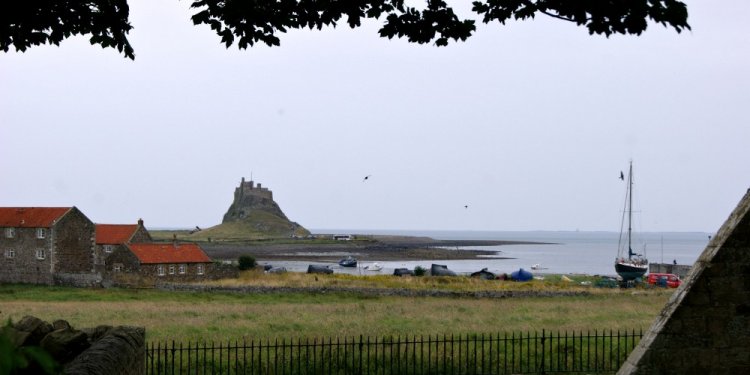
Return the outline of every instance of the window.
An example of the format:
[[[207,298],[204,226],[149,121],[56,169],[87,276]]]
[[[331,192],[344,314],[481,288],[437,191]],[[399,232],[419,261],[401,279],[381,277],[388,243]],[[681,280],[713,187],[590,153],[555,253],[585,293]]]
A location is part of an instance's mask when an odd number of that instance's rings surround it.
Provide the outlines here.
[[[197,267],[197,274],[199,275],[203,275],[204,273],[204,265],[202,264],[198,264]]]
[[[104,252],[107,253],[111,253],[113,250],[113,245],[104,245],[103,248]]]
[[[37,228],[36,231],[36,237],[39,239],[44,239],[46,236],[46,228]]]
[[[163,265],[159,265],[157,268],[158,276],[164,276],[165,274],[165,269]]]
[[[120,263],[115,263],[113,266],[114,273],[115,272],[121,272],[123,267],[124,266]]]
[[[36,259],[41,260],[47,259],[46,258],[46,254],[44,249],[37,249],[36,252]]]
[[[6,249],[5,252],[5,257],[11,259],[15,257],[15,250],[13,249]]]
[[[169,273],[170,275],[174,275],[175,273],[175,266],[173,265],[169,265]]]
[[[180,264],[179,267],[179,271],[178,269],[179,274],[184,274],[186,273],[187,267],[185,264]]]
[[[15,228],[11,227],[7,228],[5,228],[5,237],[8,238],[14,238],[15,236]]]

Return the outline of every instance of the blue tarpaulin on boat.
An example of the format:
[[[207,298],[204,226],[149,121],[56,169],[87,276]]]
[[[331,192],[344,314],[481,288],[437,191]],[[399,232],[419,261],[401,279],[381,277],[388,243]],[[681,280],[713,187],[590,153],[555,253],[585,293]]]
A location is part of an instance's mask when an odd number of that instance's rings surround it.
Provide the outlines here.
[[[512,272],[511,275],[511,280],[516,281],[528,281],[532,279],[533,277],[532,273],[521,268],[517,271]]]

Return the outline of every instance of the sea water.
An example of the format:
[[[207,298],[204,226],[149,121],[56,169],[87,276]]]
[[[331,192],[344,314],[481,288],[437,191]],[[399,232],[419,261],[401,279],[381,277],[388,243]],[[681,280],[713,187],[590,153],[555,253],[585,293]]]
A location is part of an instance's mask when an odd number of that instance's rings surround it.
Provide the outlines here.
[[[330,264],[336,273],[346,273],[369,274],[362,268],[377,261],[384,267],[380,274],[391,274],[395,268],[406,268],[413,269],[417,266],[429,269],[432,263],[445,265],[455,272],[462,274],[474,272],[486,268],[495,274],[510,273],[521,268],[537,273],[605,275],[615,275],[614,263],[617,256],[620,234],[616,232],[550,231],[526,231],[520,232],[492,231],[443,231],[363,230],[327,230],[314,231],[318,233],[340,233],[384,235],[424,236],[442,240],[489,240],[539,242],[534,244],[489,246],[456,247],[454,251],[471,250],[489,250],[488,254],[477,259],[463,260],[434,260],[430,259],[407,261],[383,261],[359,258],[359,268],[343,268],[334,263]],[[667,233],[643,233],[635,239],[632,246],[633,250],[646,256],[651,263],[676,263],[684,265],[692,265],[706,247],[711,234],[700,232],[669,232]],[[289,262],[290,271],[305,271],[309,262]],[[539,269],[535,270],[530,269],[535,265],[539,265]],[[327,264],[322,262],[312,262],[316,264]]]

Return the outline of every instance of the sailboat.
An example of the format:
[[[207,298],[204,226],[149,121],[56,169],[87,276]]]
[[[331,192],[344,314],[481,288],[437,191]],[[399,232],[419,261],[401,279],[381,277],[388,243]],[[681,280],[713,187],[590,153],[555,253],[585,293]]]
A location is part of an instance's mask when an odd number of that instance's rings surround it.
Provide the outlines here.
[[[627,178],[626,199],[621,228],[620,237],[618,248],[618,255],[615,264],[615,269],[618,275],[625,281],[633,280],[642,277],[648,270],[648,260],[641,254],[635,253],[632,248],[632,215],[633,211],[632,207],[633,195],[633,167],[631,160]],[[623,231],[625,224],[627,214],[627,231]],[[627,257],[624,256],[627,247]],[[624,179],[622,173],[620,178]]]

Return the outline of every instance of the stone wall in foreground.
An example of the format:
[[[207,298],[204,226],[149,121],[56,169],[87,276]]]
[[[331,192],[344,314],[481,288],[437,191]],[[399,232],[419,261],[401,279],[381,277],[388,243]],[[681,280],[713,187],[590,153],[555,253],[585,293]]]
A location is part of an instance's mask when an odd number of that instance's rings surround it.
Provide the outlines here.
[[[657,319],[617,374],[630,374],[750,374],[750,189],[698,259],[684,282],[671,298]]]
[[[121,326],[101,326],[76,330],[63,320],[59,320],[49,323],[32,316],[26,316],[11,326],[3,328],[3,333],[8,335],[15,347],[40,347],[49,354],[62,369],[62,373],[73,375],[95,374],[118,375],[136,375],[143,374],[145,369],[145,329],[141,327]],[[28,368],[21,370],[18,374],[41,374],[41,368],[33,362]]]

